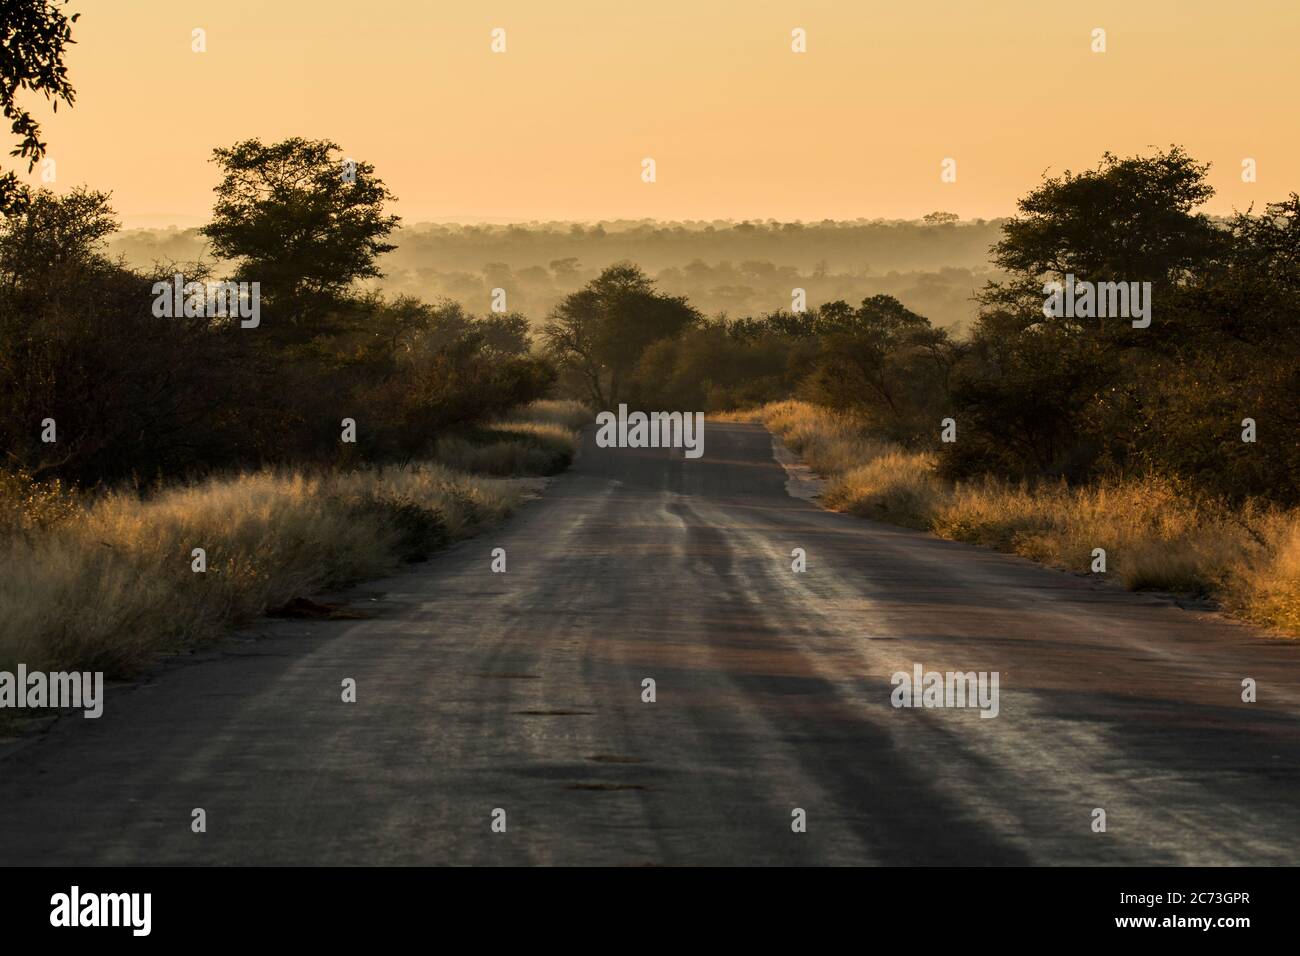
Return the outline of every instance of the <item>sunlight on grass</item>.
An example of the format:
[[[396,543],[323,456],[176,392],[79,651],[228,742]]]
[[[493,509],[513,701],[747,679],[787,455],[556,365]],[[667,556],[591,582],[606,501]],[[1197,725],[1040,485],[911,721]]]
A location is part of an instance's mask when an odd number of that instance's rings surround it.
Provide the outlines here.
[[[1231,613],[1261,624],[1300,634],[1300,513],[1252,504],[1235,509],[1155,475],[1082,487],[1046,484],[1030,488],[992,479],[953,485],[937,478],[932,456],[875,440],[847,418],[804,402],[784,401],[728,418],[762,422],[829,482],[821,502],[829,508],[929,531],[943,537],[1022,555],[1045,564],[1077,571],[1090,572],[1095,548],[1105,549],[1108,572],[1130,589],[1155,589],[1213,596]]]
[[[498,474],[536,474],[570,458],[576,440],[564,424],[580,417],[569,403],[546,403],[537,419],[529,420],[526,408],[516,420],[496,426],[506,438],[501,442],[456,449],[463,471],[438,463],[363,468],[351,471],[267,471],[217,478],[167,489],[145,500],[133,492],[110,493],[91,502],[59,486],[9,474],[0,483],[0,669],[10,669],[20,660],[32,668],[100,670],[113,677],[134,674],[157,653],[200,644],[231,626],[244,625],[291,599],[375,578],[502,520],[522,499],[519,483],[464,473],[473,469]],[[190,567],[194,548],[206,549],[207,572],[198,574]]]

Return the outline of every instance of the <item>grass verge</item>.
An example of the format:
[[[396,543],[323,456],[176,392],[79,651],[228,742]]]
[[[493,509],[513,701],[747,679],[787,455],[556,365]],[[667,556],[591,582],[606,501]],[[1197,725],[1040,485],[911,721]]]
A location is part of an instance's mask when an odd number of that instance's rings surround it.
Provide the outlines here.
[[[1132,590],[1155,589],[1213,597],[1229,614],[1300,636],[1300,512],[1251,503],[1236,509],[1157,476],[1098,483],[1090,486],[1042,485],[1034,488],[993,480],[953,484],[938,479],[932,456],[879,441],[846,418],[805,402],[786,401],[726,417],[761,422],[828,482],[821,501],[826,507],[935,533],[939,536],[1019,554],[1044,564],[1082,572],[1091,571],[1095,548],[1105,549],[1107,573]]]
[[[577,417],[564,403],[539,403],[506,423],[486,429],[486,444],[454,446],[448,456],[460,470],[439,462],[338,471],[262,471],[172,487],[144,499],[134,493],[113,493],[91,500],[65,488],[11,475],[0,477],[0,668],[12,672],[19,661],[32,670],[90,670],[116,679],[136,674],[159,654],[198,645],[296,598],[373,579],[502,520],[522,499],[521,483],[490,476],[540,474],[564,468],[572,454],[575,439],[564,423]],[[206,571],[198,573],[192,568],[197,548],[205,551]]]
[[[550,475],[564,470],[570,464],[577,449],[576,431],[592,420],[592,414],[586,406],[574,401],[539,401],[497,423],[444,438],[438,442],[435,457],[437,461],[457,470],[497,476]]]

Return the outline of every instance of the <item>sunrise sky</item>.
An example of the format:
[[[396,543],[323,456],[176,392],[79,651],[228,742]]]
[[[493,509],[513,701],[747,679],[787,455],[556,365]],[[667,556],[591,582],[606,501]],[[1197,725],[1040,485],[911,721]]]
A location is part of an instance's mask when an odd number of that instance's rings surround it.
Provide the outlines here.
[[[195,225],[208,219],[216,176],[209,151],[250,136],[332,138],[350,155],[371,161],[399,199],[395,211],[408,221],[525,221],[537,219],[914,218],[941,208],[968,218],[1005,215],[1044,172],[1092,166],[1106,148],[1124,155],[1176,142],[1212,165],[1213,211],[1226,212],[1300,189],[1300,133],[1295,122],[1300,5],[1293,0],[1121,0],[1115,3],[1074,0],[907,0],[836,2],[537,0],[461,3],[420,0],[75,0],[68,9],[80,12],[68,69],[79,96],[72,111],[39,109],[61,191],[81,183],[111,191],[126,226]],[[1242,158],[1258,160],[1258,183],[1240,182]],[[642,157],[657,160],[657,183],[640,181]],[[944,157],[957,160],[957,183],[939,182]],[[506,29],[507,53],[492,54],[490,30]],[[791,52],[791,30],[806,29],[808,53]],[[206,29],[207,53],[191,53],[191,30]],[[1107,53],[1089,50],[1094,27],[1107,30]]]

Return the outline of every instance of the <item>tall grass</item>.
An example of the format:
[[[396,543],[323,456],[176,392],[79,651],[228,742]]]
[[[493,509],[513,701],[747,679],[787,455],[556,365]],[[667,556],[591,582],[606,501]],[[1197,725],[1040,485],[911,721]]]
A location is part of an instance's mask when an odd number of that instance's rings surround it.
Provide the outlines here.
[[[1300,634],[1300,512],[1252,504],[1237,509],[1156,475],[1080,487],[1051,484],[1031,488],[991,479],[952,485],[937,478],[932,455],[878,441],[848,419],[804,402],[788,401],[767,405],[745,416],[764,424],[828,481],[822,501],[829,508],[929,531],[941,536],[1019,554],[1043,563],[1078,571],[1091,571],[1095,548],[1105,549],[1107,572],[1131,589],[1156,589],[1212,596],[1237,617]]]
[[[518,490],[506,483],[458,475],[436,464],[341,473],[260,472],[172,488],[145,502],[130,493],[108,495],[51,527],[23,529],[0,540],[0,613],[5,621],[0,642],[0,670],[22,660],[31,668],[100,670],[117,677],[137,671],[154,653],[203,642],[229,626],[244,624],[291,599],[388,573],[402,562],[501,519],[517,501]],[[206,551],[207,571],[201,574],[191,569],[196,547]]]
[[[531,423],[541,425],[559,426],[570,432],[575,432],[594,422],[593,411],[584,403],[572,400],[541,400],[532,403],[505,416],[502,423]]]
[[[572,461],[577,442],[573,432],[561,425],[541,422],[501,422],[465,435],[448,436],[438,441],[435,456],[437,461],[457,470],[500,476],[547,475],[563,470]]]
[[[543,400],[531,404],[489,426],[465,434],[448,436],[438,442],[435,455],[437,461],[454,469],[497,476],[548,475],[561,471],[569,465],[577,449],[576,431],[593,420],[591,410],[579,402],[563,400]]]
[[[56,484],[34,482],[22,475],[0,475],[0,670],[12,670],[19,661],[36,670],[101,670],[111,677],[135,674],[157,654],[203,643],[233,625],[243,625],[295,598],[377,577],[503,519],[523,496],[519,483],[463,473],[438,462],[347,471],[262,471],[167,488],[144,500],[134,492],[116,492],[90,500]],[[508,425],[510,434],[525,434],[552,447],[572,449],[573,435],[554,421],[519,420]],[[507,470],[487,461],[486,471],[536,475],[523,460]],[[206,551],[206,572],[193,571],[194,548]],[[500,442],[481,446],[480,454],[501,455]]]

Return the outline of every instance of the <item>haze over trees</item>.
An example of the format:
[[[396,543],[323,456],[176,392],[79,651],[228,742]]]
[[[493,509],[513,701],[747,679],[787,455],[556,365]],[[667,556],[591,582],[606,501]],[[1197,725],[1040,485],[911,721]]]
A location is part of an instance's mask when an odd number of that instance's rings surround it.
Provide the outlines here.
[[[399,247],[377,259],[383,275],[364,284],[391,295],[412,295],[428,300],[447,298],[483,309],[497,288],[504,290],[511,308],[526,314],[538,329],[558,302],[617,262],[634,261],[665,294],[684,296],[704,315],[752,316],[790,305],[793,288],[805,289],[810,306],[837,300],[855,302],[875,294],[890,294],[941,327],[968,327],[976,317],[976,293],[997,274],[989,262],[989,247],[999,238],[998,221],[953,222],[944,217],[937,221],[765,222],[668,222],[534,223],[510,225],[401,225],[389,237]],[[212,255],[198,229],[135,230],[113,236],[109,248],[142,269],[158,261],[196,259]]]

